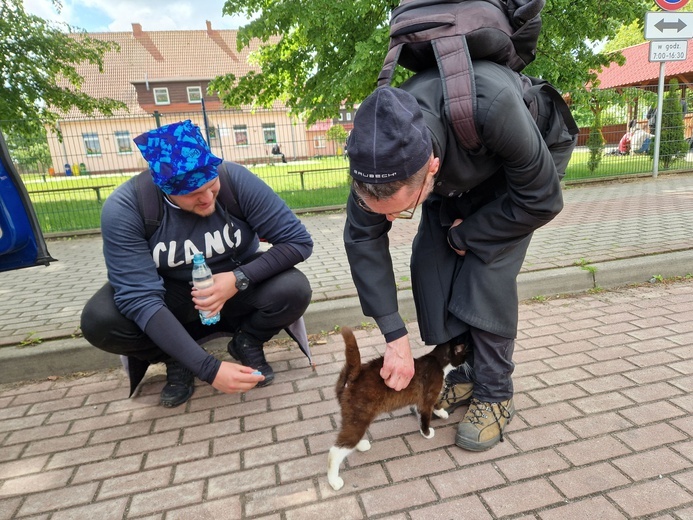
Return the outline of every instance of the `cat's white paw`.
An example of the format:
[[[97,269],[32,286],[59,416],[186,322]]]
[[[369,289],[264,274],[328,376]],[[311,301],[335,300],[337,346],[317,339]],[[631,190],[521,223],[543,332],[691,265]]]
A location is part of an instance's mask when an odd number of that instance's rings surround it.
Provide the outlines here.
[[[363,439],[356,445],[355,449],[360,452],[368,451],[371,447],[370,443],[367,439]]]
[[[341,477],[337,477],[333,479],[328,479],[331,486],[335,491],[339,491],[344,485],[344,481]]]
[[[434,409],[433,412],[436,416],[442,419],[447,419],[450,417],[449,416],[448,412],[444,409]]]
[[[432,439],[434,436],[434,429],[430,427],[429,428],[429,435],[426,435],[421,431],[422,436],[427,439]]]

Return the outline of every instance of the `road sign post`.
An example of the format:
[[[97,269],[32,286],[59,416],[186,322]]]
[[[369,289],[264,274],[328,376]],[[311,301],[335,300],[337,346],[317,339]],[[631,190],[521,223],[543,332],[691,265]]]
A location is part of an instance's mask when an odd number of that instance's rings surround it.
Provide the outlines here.
[[[650,40],[650,46],[649,61],[660,63],[658,87],[658,96],[655,132],[653,166],[653,177],[657,178],[660,146],[661,125],[666,61],[681,61],[686,59],[688,43],[687,39],[693,38],[693,13],[679,13],[671,12],[684,6],[689,0],[654,0],[658,5],[668,12],[647,12],[645,20],[645,39]]]

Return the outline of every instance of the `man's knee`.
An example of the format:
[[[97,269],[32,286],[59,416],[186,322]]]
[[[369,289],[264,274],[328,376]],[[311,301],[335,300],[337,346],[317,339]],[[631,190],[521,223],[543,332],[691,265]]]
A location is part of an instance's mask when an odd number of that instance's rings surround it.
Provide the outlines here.
[[[266,295],[271,301],[269,302],[274,311],[281,314],[287,314],[289,319],[293,321],[303,315],[310,302],[312,295],[312,291],[310,283],[304,273],[294,267],[278,275],[273,282],[270,290]]]

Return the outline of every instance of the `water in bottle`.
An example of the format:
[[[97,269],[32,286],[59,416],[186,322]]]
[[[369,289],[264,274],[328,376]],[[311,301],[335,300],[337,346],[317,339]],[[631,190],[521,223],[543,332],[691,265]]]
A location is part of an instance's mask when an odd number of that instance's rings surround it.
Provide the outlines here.
[[[210,268],[206,264],[204,256],[202,253],[196,253],[193,258],[193,267],[192,276],[193,286],[198,289],[205,289],[213,286],[214,282]],[[220,313],[210,316],[210,312],[200,310],[199,315],[202,323],[206,325],[211,325],[215,324],[220,320]]]

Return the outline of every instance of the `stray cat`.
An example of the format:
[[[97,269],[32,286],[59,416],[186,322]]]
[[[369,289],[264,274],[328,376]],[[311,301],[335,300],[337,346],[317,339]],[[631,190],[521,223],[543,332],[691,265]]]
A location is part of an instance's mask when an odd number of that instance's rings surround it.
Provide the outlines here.
[[[345,342],[346,361],[336,384],[336,393],[341,409],[341,428],[334,446],[330,449],[328,459],[328,480],[333,489],[338,490],[344,486],[343,479],[339,477],[339,468],[343,460],[355,449],[360,452],[370,450],[370,442],[364,438],[367,428],[379,414],[390,412],[408,405],[416,405],[415,411],[420,421],[420,430],[423,436],[429,439],[434,436],[434,430],[430,426],[432,413],[446,420],[448,413],[442,409],[435,409],[447,373],[464,362],[465,356],[465,345],[446,343],[437,346],[429,353],[415,360],[415,374],[408,386],[399,392],[386,386],[380,374],[383,363],[383,357],[379,357],[362,366],[358,346],[352,330],[343,326],[342,333]]]

